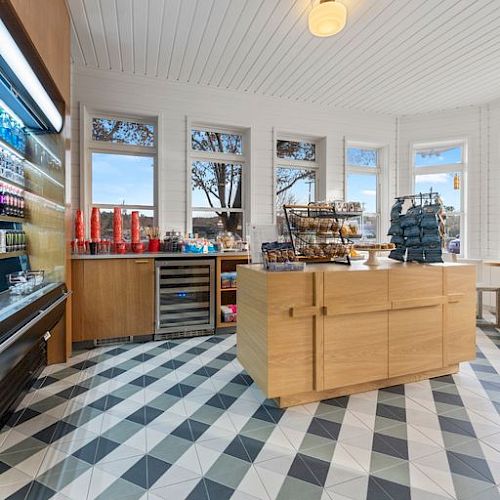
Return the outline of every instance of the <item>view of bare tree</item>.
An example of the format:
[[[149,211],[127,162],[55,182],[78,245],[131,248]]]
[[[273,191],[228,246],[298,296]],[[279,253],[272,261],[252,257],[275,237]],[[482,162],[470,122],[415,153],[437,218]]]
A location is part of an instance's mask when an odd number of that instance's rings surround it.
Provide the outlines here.
[[[213,208],[225,231],[240,232],[241,214],[230,210],[242,208],[242,166],[233,160],[226,162],[207,160],[192,161],[192,184],[193,190],[200,190],[204,195],[208,207]],[[237,134],[200,130],[193,129],[192,134],[192,149],[196,151],[237,155],[242,155],[242,136]],[[314,172],[307,169],[281,169],[277,168],[277,198],[279,206],[296,201],[289,190],[301,180],[314,180]],[[280,141],[280,153],[289,157],[295,156],[300,159],[315,160],[315,145],[290,141]],[[205,217],[205,224],[213,226],[219,221],[208,221]]]
[[[124,120],[118,120],[103,118],[92,118],[92,139],[98,141],[109,142],[150,147],[154,147],[154,127],[152,124],[136,123]]]

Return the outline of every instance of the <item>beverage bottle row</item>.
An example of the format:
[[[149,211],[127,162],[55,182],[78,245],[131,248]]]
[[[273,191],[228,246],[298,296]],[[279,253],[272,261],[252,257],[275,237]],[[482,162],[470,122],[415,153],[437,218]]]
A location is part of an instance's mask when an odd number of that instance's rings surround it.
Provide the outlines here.
[[[0,254],[3,253],[22,251],[26,250],[26,235],[24,231],[20,230],[0,229]]]
[[[17,184],[24,185],[25,181],[24,165],[23,161],[4,149],[0,148],[0,177],[10,181],[16,182]]]
[[[25,208],[25,202],[23,193],[24,193],[22,189],[9,185],[10,184],[0,182],[0,215],[24,218]]]
[[[24,152],[26,147],[26,133],[19,123],[14,120],[9,114],[0,108],[0,138],[5,142],[12,146],[19,151]]]

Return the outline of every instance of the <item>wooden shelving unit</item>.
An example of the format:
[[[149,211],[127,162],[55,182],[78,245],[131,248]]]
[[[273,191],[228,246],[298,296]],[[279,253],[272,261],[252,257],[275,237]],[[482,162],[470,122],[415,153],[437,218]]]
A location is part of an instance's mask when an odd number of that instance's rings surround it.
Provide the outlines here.
[[[11,258],[18,257],[26,255],[26,251],[16,251],[14,252],[0,253],[0,260]]]
[[[232,255],[228,253],[227,255],[219,256],[216,259],[216,329],[227,329],[236,327],[236,322],[222,322],[221,306],[228,304],[237,304],[237,288],[233,287],[229,288],[221,288],[221,274],[225,272],[235,272],[238,265],[249,263],[249,256],[245,255]]]

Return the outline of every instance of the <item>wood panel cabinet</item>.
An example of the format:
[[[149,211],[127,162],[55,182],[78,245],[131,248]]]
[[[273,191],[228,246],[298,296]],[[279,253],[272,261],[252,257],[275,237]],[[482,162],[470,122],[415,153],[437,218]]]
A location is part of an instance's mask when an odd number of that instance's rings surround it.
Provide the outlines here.
[[[238,359],[268,397],[278,398],[281,407],[409,382],[456,372],[460,361],[474,359],[475,329],[475,274],[473,266],[448,264],[434,265],[388,263],[378,270],[358,266],[346,267],[310,264],[304,273],[270,273],[257,266],[240,266],[238,270],[238,303],[239,319],[237,329]]]
[[[415,266],[398,269],[390,269],[389,274],[389,296],[391,303],[391,310],[389,314],[389,377],[394,377],[442,367],[443,363],[442,347],[443,343],[443,309],[444,305],[443,286],[443,271],[442,267],[422,266]]]
[[[74,291],[73,304],[73,341],[79,341],[101,339],[129,336],[151,335],[154,331],[154,259],[130,259],[119,259],[73,260],[73,287]]]
[[[315,362],[320,361],[318,352],[322,338],[322,322],[320,305],[322,301],[322,276],[311,273],[276,273],[272,280],[267,280],[265,274],[249,274],[248,270],[240,267],[238,271],[238,280],[243,279],[246,286],[238,291],[238,356],[246,366],[251,366],[251,374],[271,398],[286,394],[314,390],[321,387],[321,380],[315,380],[315,375],[322,377],[321,369],[315,369]]]
[[[389,272],[385,270],[375,270],[370,273],[324,273],[324,305],[325,309],[324,330],[324,388],[334,388],[388,377],[388,288]]]
[[[444,356],[446,364],[458,363],[475,358],[476,352],[475,337],[470,335],[470,331],[475,329],[475,311],[476,305],[475,284],[476,280],[475,269],[472,265],[466,268],[449,267],[444,269],[444,287],[445,293],[450,298],[446,305],[444,347]]]
[[[290,273],[281,273],[279,279],[271,280],[268,285],[268,322],[274,326],[273,335],[267,338],[269,357],[268,361],[270,368],[268,385],[270,394],[277,395],[313,390],[322,388],[322,370],[320,366],[315,371],[315,360],[320,362],[319,355],[320,343],[322,342],[323,322],[321,317],[322,293],[322,274],[306,273],[295,276]]]

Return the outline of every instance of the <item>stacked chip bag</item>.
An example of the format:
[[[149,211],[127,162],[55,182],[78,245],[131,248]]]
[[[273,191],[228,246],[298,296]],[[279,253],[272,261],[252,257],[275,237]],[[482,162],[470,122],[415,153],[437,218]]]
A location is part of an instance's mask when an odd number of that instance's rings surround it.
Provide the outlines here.
[[[410,207],[404,216],[404,219],[401,224],[402,225],[405,237],[407,249],[407,262],[425,262],[424,249],[422,245],[421,236],[422,207],[418,205]]]
[[[401,214],[404,201],[399,199],[397,199],[391,210],[391,225],[388,233],[391,237],[391,243],[395,244],[396,248],[390,252],[389,257],[395,260],[404,262],[405,259],[406,249],[405,239],[403,234],[403,230],[401,226]]]
[[[440,232],[440,222],[439,215],[443,207],[437,202],[433,204],[425,206],[422,209],[421,227],[422,233],[422,245],[424,249],[425,262],[432,263],[443,262],[442,255],[442,240]]]
[[[397,199],[391,210],[391,225],[388,233],[391,237],[391,242],[397,247],[389,254],[389,258],[400,261],[430,263],[442,262],[442,244],[444,232],[444,211],[441,200],[437,194],[432,192],[425,195],[406,196]],[[402,211],[405,199],[412,199],[412,205],[403,215]],[[422,201],[424,197],[429,198],[424,202]],[[420,204],[415,203],[420,197]]]

